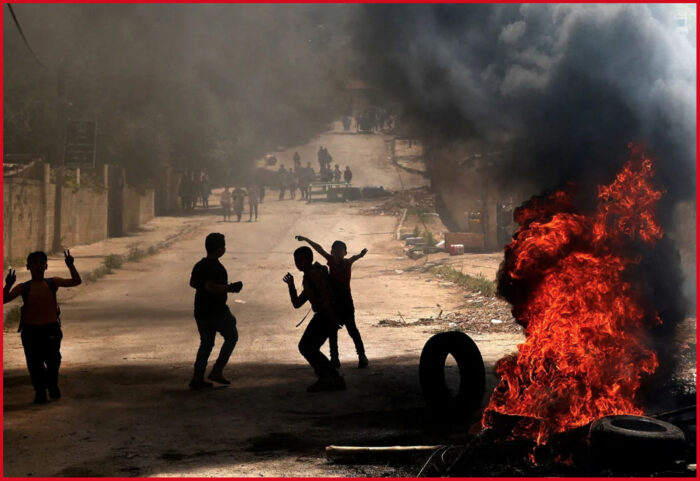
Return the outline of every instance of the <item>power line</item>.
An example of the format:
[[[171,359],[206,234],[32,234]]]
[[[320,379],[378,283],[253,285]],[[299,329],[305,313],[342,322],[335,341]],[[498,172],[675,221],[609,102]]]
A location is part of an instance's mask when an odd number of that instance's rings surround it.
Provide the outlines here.
[[[46,66],[40,61],[29,44],[27,39],[25,36],[17,18],[15,14],[11,4],[8,3],[7,5],[12,17],[21,37],[23,40],[26,46],[38,64],[44,68],[48,70]]]

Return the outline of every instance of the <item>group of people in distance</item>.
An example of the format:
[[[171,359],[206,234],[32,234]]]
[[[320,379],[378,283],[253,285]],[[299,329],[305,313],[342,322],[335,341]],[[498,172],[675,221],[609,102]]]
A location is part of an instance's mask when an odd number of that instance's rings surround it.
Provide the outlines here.
[[[345,171],[341,172],[339,165],[335,163],[335,168],[331,169],[332,156],[329,153],[327,148],[320,146],[317,154],[319,166],[319,178],[321,182],[340,182],[342,177],[345,182],[350,183],[352,179],[352,172],[347,165]]]
[[[290,199],[295,199],[297,187],[301,193],[301,200],[309,200],[311,183],[318,179],[316,174],[309,161],[305,167],[302,167],[299,153],[295,152],[293,157],[294,165],[293,169],[286,169],[282,163],[278,170],[279,200],[283,200],[287,191],[290,193]],[[346,183],[352,182],[353,174],[348,165],[343,172],[340,167],[337,163],[334,169],[329,168],[333,159],[325,147],[321,146],[318,152],[319,171],[318,180],[321,182],[341,182],[341,178]]]
[[[189,172],[185,171],[180,181],[178,189],[178,195],[180,198],[182,209],[186,211],[192,211],[199,201],[203,207],[208,207],[208,200],[211,193],[211,184],[207,174],[203,172],[197,175],[193,172]]]
[[[231,220],[231,215],[232,209],[237,218],[237,222],[240,222],[244,210],[245,198],[248,197],[249,215],[248,223],[258,219],[258,205],[263,201],[264,193],[264,189],[255,184],[251,184],[246,190],[237,185],[232,192],[227,184],[226,185],[220,199],[224,221]]]
[[[297,189],[299,189],[301,194],[301,200],[308,200],[310,184],[315,180],[316,174],[308,161],[306,167],[295,166],[294,170],[285,168],[284,164],[281,164],[277,172],[279,191],[279,200],[283,200],[286,192],[289,191],[290,199],[295,199]],[[294,154],[298,157],[298,152]]]
[[[338,331],[344,326],[354,343],[358,358],[358,369],[369,367],[363,342],[355,321],[355,309],[350,287],[352,265],[367,254],[367,248],[348,258],[345,242],[334,241],[329,254],[322,246],[303,236],[296,236],[297,240],[308,243],[294,251],[294,264],[303,273],[302,292],[297,293],[294,277],[288,271],[282,280],[287,284],[292,305],[297,309],[309,301],[313,314],[298,344],[299,351],[312,367],[318,380],[307,388],[309,392],[342,390],[346,388],[344,379],[339,372]],[[60,287],[73,287],[82,283],[69,249],[63,252],[71,278],[45,277],[48,261],[47,254],[41,251],[29,253],[26,266],[31,274],[31,280],[15,286],[16,271],[9,269],[3,290],[4,304],[21,296],[23,300],[19,328],[30,378],[35,391],[34,403],[46,403],[49,398],[57,400],[62,396],[58,383],[61,360],[60,346],[63,338],[57,292]],[[196,263],[191,273],[189,285],[195,289],[194,314],[200,340],[194,364],[194,373],[189,385],[193,389],[212,387],[212,383],[231,384],[223,372],[238,341],[237,321],[227,305],[227,293],[239,293],[243,287],[242,281],[229,283],[227,271],[219,260],[226,251],[225,236],[220,233],[210,233],[205,240],[206,256]],[[224,340],[217,358],[205,380],[207,365],[218,332]],[[327,267],[314,261],[312,248],[326,260]],[[330,347],[330,359],[320,351],[327,339]]]

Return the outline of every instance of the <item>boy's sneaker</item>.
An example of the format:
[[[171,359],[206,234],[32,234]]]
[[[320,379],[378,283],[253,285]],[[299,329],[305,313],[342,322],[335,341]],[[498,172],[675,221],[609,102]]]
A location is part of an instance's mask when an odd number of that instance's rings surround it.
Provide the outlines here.
[[[226,384],[226,385],[230,384],[230,381],[226,379],[223,375],[223,371],[215,368],[213,368],[208,376],[208,379],[216,382],[222,384]]]
[[[341,365],[338,357],[332,357],[330,360],[332,367],[337,369],[341,367]]]
[[[359,359],[358,364],[358,369],[363,369],[368,367],[368,360],[365,354],[361,354],[359,355],[358,356]]]
[[[43,390],[42,391],[38,391],[35,393],[35,397],[33,403],[36,404],[42,404],[47,403],[48,399],[47,398],[46,392],[47,391]]]
[[[57,386],[52,386],[48,388],[48,394],[51,399],[56,400],[57,400],[61,398],[61,392],[58,386],[56,385]]]
[[[209,382],[204,381],[204,377],[203,374],[195,374],[188,386],[193,389],[212,388],[213,384]]]

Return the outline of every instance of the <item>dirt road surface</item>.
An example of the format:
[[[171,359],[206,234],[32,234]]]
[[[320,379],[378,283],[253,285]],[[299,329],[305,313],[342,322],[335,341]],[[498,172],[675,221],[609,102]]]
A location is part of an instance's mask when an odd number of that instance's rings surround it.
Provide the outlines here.
[[[435,282],[424,282],[420,271],[413,271],[394,237],[398,218],[361,215],[368,202],[338,204],[277,201],[273,191],[261,206],[259,223],[224,223],[211,214],[205,223],[155,255],[129,264],[95,283],[60,292],[64,331],[61,383],[63,399],[35,407],[18,334],[9,331],[4,334],[4,476],[338,476],[358,474],[357,469],[328,463],[322,449],[329,444],[381,445],[456,442],[465,437],[467,425],[437,426],[425,411],[417,376],[418,357],[431,332],[422,326],[395,328],[378,326],[381,319],[396,318],[398,312],[408,320],[437,314],[437,303],[447,312],[464,298],[456,288],[438,288]],[[346,240],[351,254],[368,247],[370,253],[356,264],[352,279],[358,322],[370,361],[369,369],[359,370],[351,340],[343,330],[339,335],[342,369],[348,388],[346,392],[308,394],[304,389],[314,381],[313,373],[296,348],[304,327],[294,328],[309,308],[292,309],[282,277],[289,270],[300,283],[302,274],[294,270],[292,251],[301,244],[293,238],[301,233],[327,246],[337,238]],[[222,259],[231,280],[243,280],[243,292],[229,296],[229,304],[238,320],[239,342],[225,372],[233,384],[197,392],[187,388],[199,339],[192,314],[194,292],[187,284],[192,267],[204,254],[204,237],[213,230],[226,234],[228,251]],[[356,178],[371,178],[366,184],[396,186],[423,182],[418,176],[404,175],[399,183],[396,169],[387,164],[387,140],[380,136],[329,133],[302,147],[305,156],[325,144],[335,158],[354,167]],[[523,338],[515,334],[493,334],[477,340],[488,367]],[[396,471],[378,469],[365,475],[395,475]],[[218,337],[210,365],[222,342]]]

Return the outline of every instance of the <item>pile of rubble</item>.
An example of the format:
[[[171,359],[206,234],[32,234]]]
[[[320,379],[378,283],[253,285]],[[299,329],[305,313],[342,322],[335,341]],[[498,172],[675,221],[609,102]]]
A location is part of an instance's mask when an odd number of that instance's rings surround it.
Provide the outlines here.
[[[464,295],[467,305],[458,311],[443,316],[449,330],[459,330],[471,334],[498,333],[523,333],[523,328],[517,324],[510,311],[512,307],[507,302],[495,297],[486,297],[478,293],[471,293]]]
[[[410,209],[419,212],[435,212],[435,195],[429,191],[427,187],[422,187],[398,192],[381,204],[366,210],[362,213],[369,215],[392,215],[396,216],[400,215],[404,209]]]
[[[493,333],[523,333],[523,328],[516,323],[510,312],[510,305],[506,302],[495,297],[486,297],[477,292],[465,294],[465,305],[458,311],[446,313],[441,313],[435,316],[412,319],[407,319],[402,316],[394,319],[383,319],[378,322],[376,326],[385,327],[432,326],[431,332],[439,332],[449,330],[456,330],[475,335]]]

